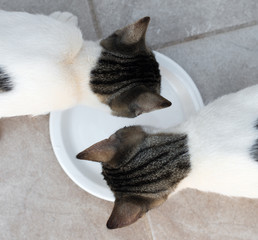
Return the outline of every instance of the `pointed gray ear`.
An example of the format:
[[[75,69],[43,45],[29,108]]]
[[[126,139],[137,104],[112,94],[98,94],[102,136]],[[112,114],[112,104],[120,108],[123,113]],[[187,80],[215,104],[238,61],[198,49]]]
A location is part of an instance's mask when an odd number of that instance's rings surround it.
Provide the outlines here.
[[[122,33],[121,42],[122,42],[129,45],[132,44],[138,43],[141,39],[145,40],[145,36],[149,22],[150,22],[150,17],[144,17],[133,24],[129,25],[122,29]]]
[[[145,43],[145,36],[150,19],[149,17],[145,17],[132,24],[127,26],[114,32],[113,34],[106,38],[102,40],[101,39],[100,45],[105,48],[105,49],[113,52],[126,53],[131,53],[140,49],[143,50],[146,48]]]
[[[139,115],[142,113],[145,113],[153,111],[159,109],[166,108],[172,105],[172,103],[168,100],[158,94],[149,92],[145,92],[141,94],[134,100],[135,113],[137,117]]]
[[[95,144],[81,152],[75,156],[79,159],[94,161],[99,162],[106,162],[104,163],[111,161],[112,159],[115,155],[117,151],[117,146],[119,142],[119,140],[114,136],[116,135],[112,135],[110,138],[106,139]]]
[[[120,199],[122,200],[116,200],[115,203],[112,213],[107,223],[107,228],[112,229],[114,229],[124,227],[129,225],[135,222],[140,218],[147,212],[142,204],[143,203],[138,203],[134,201],[126,200]]]

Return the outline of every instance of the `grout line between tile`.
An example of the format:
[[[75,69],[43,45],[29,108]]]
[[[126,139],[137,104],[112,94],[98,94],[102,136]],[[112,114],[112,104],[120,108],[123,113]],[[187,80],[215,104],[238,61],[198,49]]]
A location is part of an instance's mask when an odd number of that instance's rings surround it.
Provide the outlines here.
[[[95,31],[97,35],[98,39],[102,38],[102,32],[100,27],[99,24],[95,10],[95,9],[94,5],[93,0],[87,0],[88,2],[88,4],[89,6],[92,19],[94,28],[95,28]]]
[[[252,27],[256,25],[258,25],[258,21],[255,20],[255,21],[250,22],[237,25],[228,27],[221,29],[216,30],[209,32],[202,33],[197,35],[191,36],[181,39],[164,43],[162,44],[157,44],[150,47],[153,49],[159,49],[172,46],[175,45],[184,43],[209,37],[233,31],[238,30],[245,28]]]
[[[155,233],[154,235],[153,227],[150,215],[149,213],[145,214],[147,215],[148,220],[151,232],[152,236],[152,239],[155,240],[156,240]]]

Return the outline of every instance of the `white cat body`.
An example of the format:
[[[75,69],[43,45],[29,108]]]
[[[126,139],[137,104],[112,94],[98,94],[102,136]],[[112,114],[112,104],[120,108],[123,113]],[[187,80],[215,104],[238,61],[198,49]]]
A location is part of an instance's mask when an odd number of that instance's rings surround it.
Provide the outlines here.
[[[158,64],[153,53],[145,44],[145,35],[150,19],[149,17],[143,18],[134,23],[116,31],[117,32],[97,42],[84,41],[81,32],[77,26],[77,17],[67,12],[55,12],[49,16],[37,15],[21,12],[8,12],[0,10],[0,118],[23,115],[38,115],[57,110],[63,110],[79,104],[86,105],[103,110],[113,115],[133,118],[140,114],[171,106],[171,102],[160,96],[160,84],[161,78]],[[145,75],[148,68],[149,76]],[[150,86],[149,81],[153,82]]]
[[[0,92],[0,117],[6,117],[22,115],[35,115],[47,113],[54,110],[61,110],[81,103],[97,107],[100,106],[106,109],[108,108],[98,100],[96,95],[92,93],[89,86],[90,72],[94,67],[101,52],[101,47],[98,42],[83,41],[81,32],[73,21],[72,17],[77,18],[70,14],[64,18],[60,12],[60,17],[53,15],[54,16],[35,15],[22,12],[10,12],[0,11],[0,66],[10,77],[13,87],[12,91]]]
[[[258,84],[241,91],[221,97],[207,106],[197,115],[193,117],[179,127],[179,132],[181,131],[188,134],[188,145],[190,154],[191,170],[188,176],[177,185],[174,193],[186,188],[191,188],[209,192],[214,192],[230,196],[241,196],[253,198],[258,198],[258,162],[251,154],[251,150],[258,138],[258,128],[254,126],[258,123]]]

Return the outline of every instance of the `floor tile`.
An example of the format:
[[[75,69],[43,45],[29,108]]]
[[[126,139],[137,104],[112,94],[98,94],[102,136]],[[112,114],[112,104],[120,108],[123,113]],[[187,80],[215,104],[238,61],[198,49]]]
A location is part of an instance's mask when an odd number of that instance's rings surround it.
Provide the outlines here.
[[[233,92],[253,84],[258,83],[258,26],[255,26],[231,32],[184,43],[158,50],[171,58],[184,68],[193,79],[200,91],[205,103],[207,103],[222,95]]]
[[[96,40],[97,36],[94,28],[91,15],[89,6],[87,0],[75,0],[71,1],[59,0],[52,1],[40,0],[24,0],[20,1],[12,0],[0,0],[0,8],[5,10],[12,11],[24,11],[32,13],[41,13],[47,15],[55,11],[66,11],[70,12],[74,14],[78,17],[79,21],[79,25],[84,35],[85,39],[92,40]]]
[[[217,240],[256,240],[258,233],[257,225],[258,219],[258,199],[232,198],[210,193],[205,193],[194,190],[185,190],[173,196],[159,208],[154,210],[149,213],[154,239],[163,240]]]
[[[61,239],[66,240],[77,239],[75,240],[85,239],[89,240],[98,239],[109,240],[124,239],[129,240],[134,239],[139,240],[144,239],[148,240],[152,239],[149,224],[146,218],[142,219],[135,224],[127,228],[116,230],[108,230],[106,227],[106,222],[114,204],[96,198],[90,195],[81,189],[70,180],[62,170],[55,157],[50,143],[48,129],[48,116],[43,116],[34,118],[24,117],[5,119],[0,119],[0,126],[1,140],[0,149],[1,157],[0,180],[0,239],[11,240],[23,240],[32,239],[43,240],[48,239],[53,240]]]
[[[151,16],[151,21],[147,35],[147,39],[151,46],[161,45],[168,42],[181,40],[193,36],[225,28],[243,24],[258,20],[258,2],[254,0],[239,1],[235,0],[223,0],[219,1],[215,0],[205,1],[207,0],[192,1],[188,0],[186,1],[176,0],[172,1],[166,0],[162,1],[152,0],[146,0],[138,1],[134,0],[130,1],[122,0],[93,0],[98,21],[103,36],[107,36],[115,30],[133,22],[136,20],[145,16]]]

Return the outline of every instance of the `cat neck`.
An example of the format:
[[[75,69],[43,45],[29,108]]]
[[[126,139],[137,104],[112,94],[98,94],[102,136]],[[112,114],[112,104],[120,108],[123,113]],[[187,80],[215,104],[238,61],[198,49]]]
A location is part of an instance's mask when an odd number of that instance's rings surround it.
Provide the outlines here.
[[[96,94],[94,94],[90,87],[91,72],[95,67],[103,49],[100,45],[99,42],[101,41],[84,41],[84,42],[80,51],[73,64],[73,69],[77,84],[78,84],[78,91],[80,96],[79,99],[78,103],[84,105],[90,106],[101,109],[102,110],[110,112],[110,111],[109,107],[102,103],[101,102]]]

